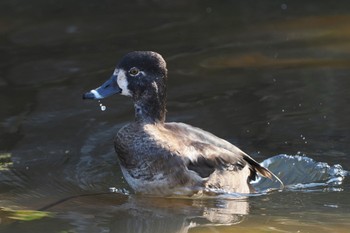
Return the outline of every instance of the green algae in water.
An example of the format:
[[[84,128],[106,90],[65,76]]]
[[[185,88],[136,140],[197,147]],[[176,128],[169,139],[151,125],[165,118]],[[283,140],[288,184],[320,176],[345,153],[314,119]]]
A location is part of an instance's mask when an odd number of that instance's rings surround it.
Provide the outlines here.
[[[11,154],[9,153],[0,153],[0,171],[4,170],[8,170],[11,165],[12,167],[13,163],[11,159]]]
[[[0,208],[0,212],[1,212],[5,213],[5,217],[9,219],[24,221],[30,221],[37,220],[41,219],[45,217],[50,217],[54,214],[49,212],[44,211],[30,210],[13,210],[9,208]]]

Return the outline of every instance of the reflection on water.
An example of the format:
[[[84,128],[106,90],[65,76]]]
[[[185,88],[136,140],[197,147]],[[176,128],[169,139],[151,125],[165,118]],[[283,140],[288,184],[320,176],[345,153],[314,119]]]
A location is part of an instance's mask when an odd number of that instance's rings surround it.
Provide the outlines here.
[[[278,69],[285,68],[293,68],[297,67],[302,68],[323,67],[346,68],[350,65],[350,61],[348,58],[340,59],[318,58],[282,58],[276,59],[276,57],[269,57],[262,54],[244,54],[240,56],[235,55],[234,57],[225,57],[221,56],[218,58],[211,58],[207,60],[202,63],[204,67],[209,68],[252,68],[250,67],[259,68],[270,68],[271,66]]]
[[[315,3],[303,1],[224,1],[220,2],[200,1],[71,1],[19,1],[2,0],[0,7],[0,232],[60,232],[234,232],[345,232],[349,229],[350,185],[347,171],[350,167],[349,151],[350,119],[349,96],[350,34],[349,1],[319,1]],[[228,140],[238,146],[278,174],[286,184],[286,190],[266,193],[271,187],[278,188],[278,184],[260,178],[255,185],[262,194],[239,198],[235,195],[225,195],[212,199],[177,199],[147,198],[117,193],[98,194],[108,192],[110,187],[131,191],[121,175],[112,143],[115,132],[132,119],[133,113],[130,100],[123,98],[110,98],[101,104],[81,101],[83,91],[99,83],[110,75],[118,58],[131,50],[155,50],[163,54],[168,63],[169,72],[168,121],[181,121],[200,127]],[[55,203],[43,211],[36,211]]]
[[[50,215],[63,222],[68,221],[69,225],[62,226],[61,230],[66,230],[70,232],[165,232],[171,232],[186,233],[190,228],[208,226],[216,226],[237,224],[244,220],[244,216],[248,214],[248,203],[246,199],[231,200],[219,199],[180,199],[156,198],[136,196],[125,197],[112,194],[104,194],[102,195],[96,195],[77,197],[50,208]],[[24,230],[30,222],[12,222],[8,219],[19,219],[12,216],[6,217],[3,219],[8,221],[5,229],[9,232],[19,232]],[[47,217],[41,221],[51,221]],[[5,213],[6,209],[0,212]],[[98,215],[91,214],[98,213]]]
[[[227,50],[234,49],[238,49],[242,44],[237,45],[229,44],[222,45],[225,50],[215,56],[206,59],[201,63],[203,67],[212,69],[243,68],[276,69],[296,68],[300,69],[311,68],[335,68],[340,69],[349,67],[350,63],[349,51],[350,45],[348,41],[350,36],[350,15],[337,15],[335,16],[309,16],[281,22],[271,22],[268,24],[255,26],[254,28],[259,34],[255,33],[252,35],[242,35],[257,37],[254,43],[253,49],[249,48],[233,53]],[[268,46],[274,44],[278,49],[267,50],[263,49],[258,52],[255,47],[264,45]],[[259,40],[262,36],[261,34],[272,37],[269,41]],[[252,43],[250,43],[243,46],[247,46],[252,47]],[[322,53],[327,53],[327,56],[322,56]],[[219,45],[217,49],[223,49]],[[301,46],[296,47],[297,43]]]
[[[128,191],[120,189],[113,189],[114,193],[100,193],[82,194],[62,199],[40,208],[41,211],[0,209],[0,214],[5,232],[20,232],[27,228],[27,224],[35,225],[41,222],[31,222],[35,220],[49,223],[54,218],[65,223],[59,228],[60,232],[64,231],[73,232],[164,232],[185,233],[192,229],[203,229],[203,227],[215,227],[232,226],[244,222],[250,211],[250,202],[259,209],[260,215],[265,215],[270,209],[261,203],[275,201],[272,196],[277,195],[267,193],[276,183],[264,178],[259,178],[253,185],[259,192],[255,194],[242,196],[235,194],[223,194],[215,197],[171,198],[151,197],[135,195],[129,195]],[[317,162],[307,157],[279,155],[265,160],[262,164],[278,174],[286,186],[286,190],[278,193],[277,199],[282,198],[286,209],[294,209],[297,200],[285,191],[291,191],[302,190],[307,193],[316,191],[337,192],[344,191],[340,186],[344,178],[348,176],[348,172],[343,170],[340,165],[329,166],[328,164]],[[296,225],[292,219],[286,220],[276,218],[273,229],[280,224],[285,225],[282,221],[287,221],[290,226]],[[325,201],[323,208],[339,208],[338,204]],[[305,229],[314,225],[306,224]]]

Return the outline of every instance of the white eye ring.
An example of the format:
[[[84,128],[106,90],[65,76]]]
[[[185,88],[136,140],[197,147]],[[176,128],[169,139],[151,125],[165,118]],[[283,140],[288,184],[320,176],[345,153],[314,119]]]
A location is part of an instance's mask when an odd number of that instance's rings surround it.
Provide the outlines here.
[[[129,74],[132,76],[135,76],[139,74],[140,72],[140,71],[138,68],[134,67],[133,67],[129,70]]]

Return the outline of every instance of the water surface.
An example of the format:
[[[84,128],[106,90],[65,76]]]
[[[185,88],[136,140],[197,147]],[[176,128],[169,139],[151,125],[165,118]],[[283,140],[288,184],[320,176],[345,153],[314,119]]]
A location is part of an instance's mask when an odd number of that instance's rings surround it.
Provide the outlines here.
[[[0,200],[0,232],[7,232],[86,232],[336,232],[345,232],[349,229],[350,201],[350,185],[346,170],[350,170],[350,107],[350,70],[350,4],[346,1],[319,1],[315,3],[303,1],[271,1],[267,2],[245,1],[220,2],[208,1],[129,1],[123,4],[112,1],[15,1],[1,0],[0,5]],[[276,171],[288,185],[284,191],[241,198],[223,197],[211,199],[185,199],[149,198],[125,194],[121,190],[133,193],[123,179],[113,150],[112,139],[117,130],[133,118],[133,110],[130,99],[116,96],[100,102],[86,102],[81,99],[82,93],[96,87],[110,76],[118,59],[131,50],[156,50],[165,56],[169,68],[168,120],[185,122],[202,128],[230,141]],[[261,180],[260,187],[263,194],[268,186]],[[111,186],[121,192],[109,193]],[[100,104],[108,108],[101,112]],[[298,157],[303,163],[298,165]]]

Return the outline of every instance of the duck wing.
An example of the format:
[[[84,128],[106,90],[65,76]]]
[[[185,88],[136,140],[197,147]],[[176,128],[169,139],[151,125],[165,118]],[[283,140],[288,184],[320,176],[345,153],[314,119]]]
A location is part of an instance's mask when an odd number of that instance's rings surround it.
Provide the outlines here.
[[[207,178],[217,170],[234,171],[239,171],[248,166],[250,171],[249,180],[255,180],[257,172],[258,174],[271,179],[276,176],[270,171],[262,166],[251,157],[227,141],[199,128],[182,123],[166,123],[165,127],[172,132],[179,135],[178,137],[186,147],[187,153],[179,153],[187,155],[182,158],[184,159],[188,169],[193,171],[203,178]]]

